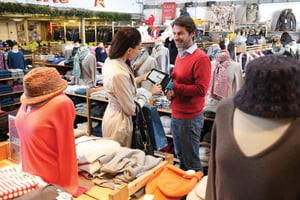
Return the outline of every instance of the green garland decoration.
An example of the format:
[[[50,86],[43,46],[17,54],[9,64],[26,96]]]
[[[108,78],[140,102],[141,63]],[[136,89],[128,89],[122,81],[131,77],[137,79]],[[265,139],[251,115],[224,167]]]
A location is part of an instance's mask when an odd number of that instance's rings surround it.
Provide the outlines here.
[[[112,21],[130,21],[131,19],[131,14],[126,13],[106,12],[91,11],[89,10],[71,8],[66,10],[62,10],[57,8],[32,4],[12,3],[2,3],[1,1],[0,6],[0,15],[7,14],[5,13],[22,14],[39,14],[52,17],[53,18],[59,17],[63,16],[67,18],[76,17],[92,18],[94,17],[105,20]]]

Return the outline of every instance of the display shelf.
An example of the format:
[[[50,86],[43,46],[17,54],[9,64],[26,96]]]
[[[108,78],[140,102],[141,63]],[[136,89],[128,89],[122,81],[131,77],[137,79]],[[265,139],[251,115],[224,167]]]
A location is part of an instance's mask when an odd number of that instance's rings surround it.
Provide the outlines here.
[[[269,37],[274,36],[280,38],[281,38],[281,35],[285,32],[289,33],[289,34],[292,38],[292,39],[297,41],[300,37],[300,31],[270,31],[269,33]]]
[[[167,158],[165,157],[169,155],[169,153],[167,153],[158,151],[154,151],[154,156],[155,156],[163,158]],[[174,157],[174,159],[173,157],[174,162],[179,163],[180,162],[179,159],[178,159]]]
[[[269,31],[269,33],[282,33],[286,32],[291,33],[299,33],[300,35],[300,31]]]
[[[91,119],[101,121],[104,119],[102,118],[92,116],[90,116]]]
[[[106,99],[99,98],[95,98],[89,97],[90,100],[98,101],[107,102],[107,103],[110,102]]]
[[[65,92],[66,96],[67,95],[75,96],[85,98],[87,97],[84,95],[83,95],[72,93]]]
[[[17,79],[21,79],[24,77],[22,76],[18,77],[16,77],[4,78],[0,79],[0,81],[4,81]]]
[[[157,111],[163,113],[172,114],[172,110],[170,109],[165,109],[157,108]]]
[[[267,50],[272,48],[272,43],[269,43],[265,44],[254,45],[248,46],[236,46],[235,49],[236,53],[252,52],[255,51],[262,51]]]
[[[271,27],[271,20],[267,20],[267,21],[255,23],[241,23],[238,21],[235,22],[235,30],[238,29],[245,28],[249,28],[253,29],[261,27],[265,28],[265,36],[268,36],[269,31],[270,33]]]
[[[90,111],[92,107],[91,106],[91,101],[96,101],[100,102],[107,103],[108,101],[104,99],[92,98],[90,96],[91,93],[104,89],[102,88],[90,88],[86,90],[86,95],[83,95],[71,93],[65,92],[66,95],[76,97],[83,98],[85,103],[87,103],[87,114],[77,113],[75,114],[78,116],[84,117],[87,118],[88,128],[88,135],[91,135],[92,131],[92,120],[102,121],[102,118],[91,116],[91,112]]]
[[[63,68],[72,68],[73,70],[73,66],[66,65],[62,65],[47,63],[45,63],[46,68],[47,67],[51,67],[60,68],[60,67]],[[96,67],[96,69],[102,69],[102,67]]]
[[[206,49],[213,45],[214,44],[216,44],[216,42],[199,42],[201,43],[196,43],[198,48],[202,49]]]
[[[57,68],[61,67],[66,68],[72,68],[73,70],[73,66],[65,65],[61,65],[55,64],[45,63],[45,66],[48,67],[53,67]]]
[[[87,114],[79,113],[76,112],[76,115],[83,117],[89,118],[88,117],[88,115]]]
[[[13,97],[18,97],[24,92],[22,91],[14,91],[16,92],[1,93],[0,96],[1,99],[6,97],[10,97],[15,98]],[[4,110],[4,111],[8,111],[16,108],[22,103],[20,102],[15,102],[15,103],[4,105],[0,105],[0,108]],[[6,82],[6,84],[13,85],[14,81],[14,80],[23,79],[24,76],[16,76],[18,77],[1,78],[0,77],[0,82]]]
[[[0,97],[11,95],[22,93],[24,92],[22,91],[16,91],[18,92],[13,92],[0,94]]]
[[[21,102],[16,102],[12,104],[2,105],[1,104],[1,108],[5,108],[13,106],[16,106],[21,104]]]
[[[165,109],[157,108],[157,111],[161,113],[172,114],[172,110],[170,109]],[[215,119],[211,118],[204,117],[204,120],[211,121],[215,121],[213,120]]]

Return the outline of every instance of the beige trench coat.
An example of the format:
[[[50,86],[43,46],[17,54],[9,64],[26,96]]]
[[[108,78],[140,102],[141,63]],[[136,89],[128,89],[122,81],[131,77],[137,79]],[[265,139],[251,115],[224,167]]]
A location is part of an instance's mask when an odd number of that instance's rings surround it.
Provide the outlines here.
[[[131,145],[133,125],[132,122],[132,118],[135,114],[135,105],[134,100],[136,100],[142,107],[152,95],[149,91],[143,91],[140,95],[136,90],[136,83],[135,83],[133,75],[126,64],[121,58],[117,59],[111,59],[107,58],[102,69],[104,88],[107,92],[109,102],[103,117],[102,126],[102,132],[104,137],[109,137],[118,142],[125,147],[130,147]]]

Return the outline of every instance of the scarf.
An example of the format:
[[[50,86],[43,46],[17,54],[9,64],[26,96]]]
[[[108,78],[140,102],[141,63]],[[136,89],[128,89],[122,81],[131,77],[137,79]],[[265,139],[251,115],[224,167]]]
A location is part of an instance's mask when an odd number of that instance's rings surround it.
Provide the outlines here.
[[[149,54],[147,50],[145,49],[143,49],[140,53],[135,59],[131,61],[131,63],[133,67],[135,75],[137,75],[137,72],[144,63],[145,61],[149,56]]]
[[[72,72],[74,77],[81,78],[81,68],[80,63],[89,53],[89,48],[85,46],[84,47],[80,47],[77,52],[74,59],[74,65],[73,70]]]
[[[216,66],[213,72],[212,82],[210,90],[210,94],[212,98],[219,100],[226,98],[231,96],[230,85],[229,87],[228,79],[226,71],[226,69],[230,64],[231,61],[229,53],[227,50],[222,50],[215,56],[216,62]]]

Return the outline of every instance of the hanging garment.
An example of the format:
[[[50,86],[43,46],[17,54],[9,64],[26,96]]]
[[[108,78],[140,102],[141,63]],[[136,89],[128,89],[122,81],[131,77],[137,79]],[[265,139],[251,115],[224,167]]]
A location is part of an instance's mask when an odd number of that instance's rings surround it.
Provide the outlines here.
[[[164,72],[169,74],[169,68],[170,60],[169,53],[169,49],[163,46],[163,44],[162,43],[155,46],[152,51],[152,55],[156,60],[157,61],[158,69],[159,69]]]
[[[149,55],[148,51],[145,48],[145,50],[141,52],[140,57],[134,64],[132,64],[134,68],[134,73],[136,77],[145,74],[150,71],[154,68],[157,68],[157,63],[155,58]],[[138,85],[137,86],[137,87],[141,87],[149,90],[152,87],[153,83],[152,84],[149,80],[145,80],[147,81],[144,81]]]
[[[281,13],[278,19],[275,30],[278,31],[296,31],[296,19],[294,13],[293,15],[292,9],[284,9]]]
[[[166,46],[169,50],[170,64],[174,65],[175,64],[175,60],[177,56],[178,52],[177,48],[175,44],[175,42],[172,37],[168,37],[167,39],[166,37],[165,44],[165,48]]]
[[[4,53],[1,51],[0,52],[0,70],[3,69],[7,69],[8,68],[7,65]]]

